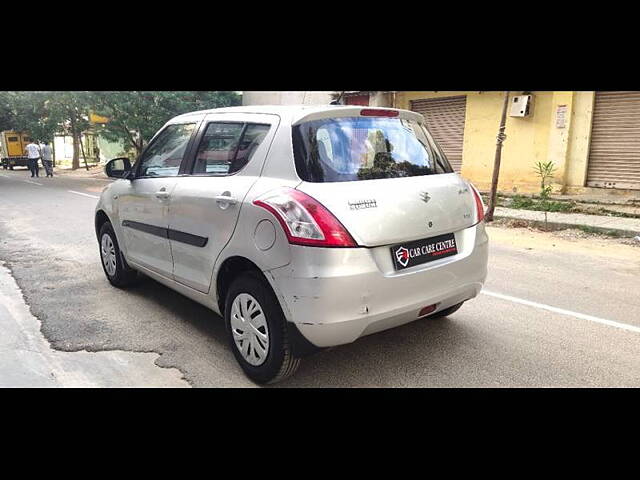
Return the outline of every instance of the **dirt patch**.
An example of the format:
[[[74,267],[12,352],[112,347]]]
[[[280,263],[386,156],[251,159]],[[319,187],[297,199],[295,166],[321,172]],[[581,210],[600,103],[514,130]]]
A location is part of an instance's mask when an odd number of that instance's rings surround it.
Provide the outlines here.
[[[90,166],[88,172],[84,166],[76,170],[58,168],[55,170],[55,174],[65,177],[80,178],[89,178],[108,179],[104,172],[104,167],[100,165]]]
[[[518,220],[502,220],[493,222],[487,229],[491,241],[499,244],[528,249],[559,250],[564,250],[587,255],[592,255],[609,258],[622,259],[640,267],[640,241],[630,238],[613,238],[605,235],[588,233],[575,229],[569,229],[547,232],[531,227],[525,222]]]

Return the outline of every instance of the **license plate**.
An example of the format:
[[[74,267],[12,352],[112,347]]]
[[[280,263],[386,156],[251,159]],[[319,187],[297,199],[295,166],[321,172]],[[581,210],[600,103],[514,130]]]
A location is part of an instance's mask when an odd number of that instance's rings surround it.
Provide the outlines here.
[[[394,265],[396,270],[401,270],[458,254],[454,233],[450,233],[426,239],[396,245],[391,248],[391,253]]]

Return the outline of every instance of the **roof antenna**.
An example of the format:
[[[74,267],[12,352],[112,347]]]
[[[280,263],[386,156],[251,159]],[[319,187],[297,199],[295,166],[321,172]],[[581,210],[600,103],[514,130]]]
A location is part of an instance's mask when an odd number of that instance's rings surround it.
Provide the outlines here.
[[[337,99],[331,102],[330,105],[341,105],[341,100],[344,95],[345,91],[342,91]]]

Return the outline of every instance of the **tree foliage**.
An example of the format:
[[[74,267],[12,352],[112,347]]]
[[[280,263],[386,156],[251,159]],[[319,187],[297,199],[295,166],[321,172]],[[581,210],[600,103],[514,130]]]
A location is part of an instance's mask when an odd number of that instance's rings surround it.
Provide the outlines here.
[[[12,92],[3,92],[2,103],[8,113],[2,129],[9,129],[29,133],[30,137],[39,142],[52,141],[55,134],[62,133],[72,136],[74,145],[73,168],[79,168],[79,148],[82,132],[89,128],[88,114],[90,106],[88,92],[50,91],[14,91]]]
[[[11,95],[11,93],[7,91],[0,91],[0,131],[8,130],[12,129],[15,122],[15,115],[13,109],[13,105]]]
[[[140,153],[144,146],[162,125],[174,116],[191,111],[236,105],[240,104],[240,96],[234,92],[206,91],[128,91],[122,92],[56,91],[0,92],[0,130],[14,130],[26,132],[37,141],[52,141],[55,134],[62,133],[73,137],[74,153],[72,164],[74,169],[79,167],[79,158],[81,151],[81,135],[91,127],[90,113],[93,112],[108,118],[108,123],[95,125],[96,132],[111,141],[120,141],[127,147]]]
[[[543,162],[539,161],[534,164],[534,170],[536,174],[540,179],[541,184],[541,188],[540,195],[543,200],[548,200],[552,192],[553,188],[549,183],[549,180],[553,178],[555,174],[556,170],[555,165],[553,161]]]
[[[111,141],[121,141],[126,145],[135,149],[137,153],[141,152],[144,146],[163,125],[174,116],[192,111],[238,105],[241,98],[234,92],[208,91],[126,91],[110,92],[100,91],[91,93],[91,102],[95,113],[108,118],[109,122],[98,126],[98,132],[107,139]]]

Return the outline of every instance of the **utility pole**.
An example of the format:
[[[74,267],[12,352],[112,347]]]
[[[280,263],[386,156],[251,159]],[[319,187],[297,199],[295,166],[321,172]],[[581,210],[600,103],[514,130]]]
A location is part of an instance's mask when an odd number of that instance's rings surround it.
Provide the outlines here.
[[[505,131],[506,123],[507,111],[509,103],[509,91],[505,91],[503,107],[499,131],[497,138],[496,150],[495,155],[492,181],[489,204],[488,208],[485,215],[485,222],[492,222],[497,199],[497,193],[501,160],[501,156],[503,144],[506,139]]]
[[[341,105],[341,103],[340,103],[344,95],[345,91],[341,91],[341,92],[337,99],[331,102],[331,105]]]

